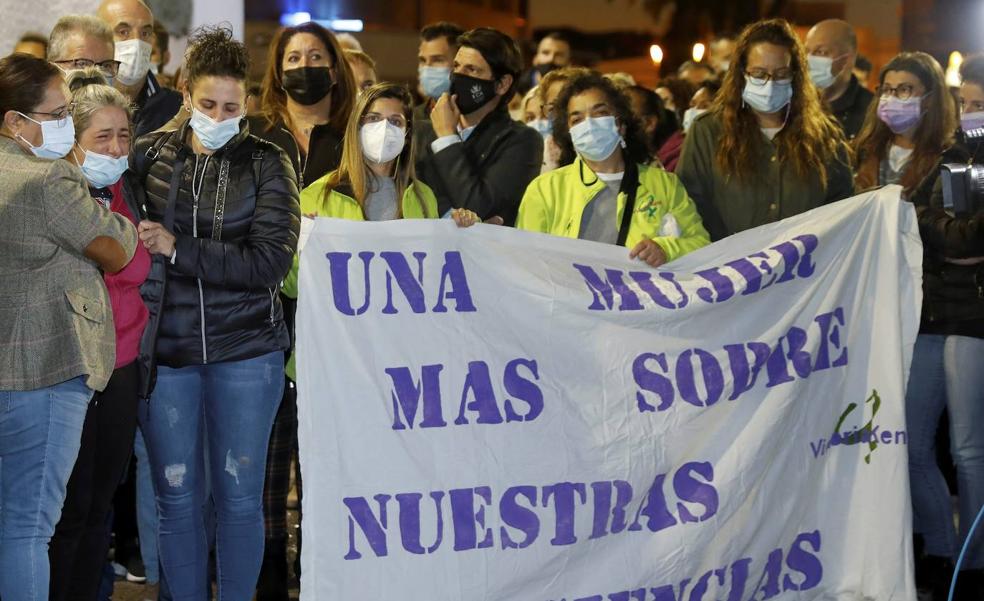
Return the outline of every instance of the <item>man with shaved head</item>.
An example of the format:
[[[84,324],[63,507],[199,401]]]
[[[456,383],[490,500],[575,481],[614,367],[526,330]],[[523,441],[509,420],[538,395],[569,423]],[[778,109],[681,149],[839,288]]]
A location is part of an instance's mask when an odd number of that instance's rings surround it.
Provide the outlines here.
[[[860,130],[873,94],[861,85],[853,73],[855,63],[858,53],[857,40],[853,29],[846,21],[832,19],[819,22],[808,32],[805,45],[807,50],[811,77],[814,83],[820,90],[828,111],[839,121],[848,139],[853,139]]]
[[[142,0],[103,0],[98,9],[97,15],[112,29],[115,45],[115,60],[121,62],[113,85],[131,99],[137,108],[134,118],[134,136],[138,137],[159,128],[171,119],[180,109],[182,98],[178,92],[161,86],[150,70],[154,36],[154,17],[148,6]]]

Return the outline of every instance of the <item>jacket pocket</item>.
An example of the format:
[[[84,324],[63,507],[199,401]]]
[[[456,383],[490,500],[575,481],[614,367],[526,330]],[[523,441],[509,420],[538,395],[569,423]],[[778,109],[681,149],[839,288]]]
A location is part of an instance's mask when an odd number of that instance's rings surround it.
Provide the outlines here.
[[[103,301],[99,299],[94,299],[83,292],[75,290],[67,290],[65,294],[71,309],[76,315],[92,322],[102,324],[106,319],[106,307]]]

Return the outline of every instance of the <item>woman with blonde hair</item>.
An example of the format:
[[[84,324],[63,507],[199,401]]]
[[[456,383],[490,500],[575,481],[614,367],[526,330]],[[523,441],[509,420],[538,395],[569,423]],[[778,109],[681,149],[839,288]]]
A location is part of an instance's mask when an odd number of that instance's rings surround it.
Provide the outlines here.
[[[381,83],[365,90],[359,99],[346,129],[341,165],[337,170],[312,183],[301,193],[301,211],[303,215],[369,221],[439,217],[436,196],[428,186],[416,178],[413,143],[413,99],[406,86],[390,83]],[[466,227],[480,221],[476,213],[465,209],[453,209],[449,214],[459,226]],[[284,284],[283,293],[293,298],[297,297],[298,254]],[[288,377],[295,378],[293,356],[287,367]]]
[[[416,178],[414,148],[410,142],[414,125],[412,119],[413,101],[409,90],[401,84],[381,83],[365,90],[360,97],[346,129],[341,163],[339,168],[311,184],[301,193],[301,210],[303,215],[370,221],[417,218],[438,218],[437,200],[431,188]],[[477,215],[471,211],[454,209],[450,215],[460,225],[469,225],[477,220]],[[296,297],[297,255],[293,267],[285,282],[284,293]]]
[[[850,150],[836,121],[824,112],[818,92],[810,80],[803,44],[785,19],[759,21],[747,27],[738,40],[735,56],[710,111],[696,119],[688,133],[676,172],[695,201],[713,241],[738,232],[795,215],[851,195],[853,190],[849,161]]]
[[[123,479],[129,460],[137,424],[138,396],[138,350],[149,314],[140,294],[140,286],[147,278],[151,263],[150,254],[139,244],[132,258],[119,273],[103,275],[109,298],[115,333],[115,365],[106,388],[95,394],[88,406],[82,430],[80,450],[69,481],[61,516],[49,547],[51,582],[49,597],[51,601],[67,599],[94,599],[97,595],[109,542],[106,522],[117,486]],[[142,217],[143,191],[127,173],[132,134],[132,104],[122,93],[110,86],[98,68],[71,71],[66,79],[72,94],[71,114],[75,128],[75,145],[65,159],[78,166],[86,180],[91,197],[84,202],[98,203],[136,225]]]
[[[879,77],[878,102],[872,102],[861,130],[855,142],[857,164],[856,187],[860,190],[891,184],[901,184],[907,195],[935,168],[940,156],[953,142],[958,125],[954,101],[947,90],[942,69],[934,58],[924,52],[903,52],[892,59],[882,70]]]

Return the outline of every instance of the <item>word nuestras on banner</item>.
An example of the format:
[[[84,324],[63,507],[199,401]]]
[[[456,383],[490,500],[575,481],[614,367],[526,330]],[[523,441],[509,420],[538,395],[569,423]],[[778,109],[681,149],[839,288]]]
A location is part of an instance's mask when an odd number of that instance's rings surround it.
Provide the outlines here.
[[[914,213],[893,187],[846,200],[788,220],[739,234],[655,270],[628,259],[626,249],[482,225],[459,230],[448,220],[380,224],[318,219],[301,255],[298,331],[300,453],[305,492],[301,599],[400,599],[426,601],[668,601],[794,599],[914,600],[903,398],[920,305],[921,249]]]

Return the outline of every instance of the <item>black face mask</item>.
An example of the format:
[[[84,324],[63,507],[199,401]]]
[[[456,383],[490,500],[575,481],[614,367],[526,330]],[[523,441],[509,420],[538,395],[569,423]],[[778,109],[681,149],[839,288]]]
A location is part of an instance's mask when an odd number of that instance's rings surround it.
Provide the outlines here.
[[[538,72],[541,77],[552,71],[560,68],[559,66],[552,63],[545,64],[535,65],[534,70]]]
[[[450,93],[457,96],[456,103],[462,114],[471,114],[492,100],[496,98],[495,90],[496,84],[495,80],[485,80],[453,72],[450,77]]]
[[[283,71],[283,87],[290,98],[302,105],[312,105],[323,99],[331,90],[334,84],[328,67],[301,67]]]

